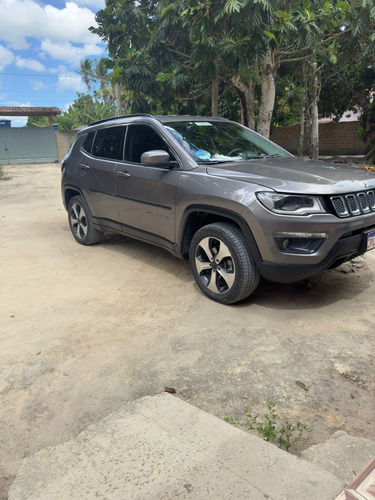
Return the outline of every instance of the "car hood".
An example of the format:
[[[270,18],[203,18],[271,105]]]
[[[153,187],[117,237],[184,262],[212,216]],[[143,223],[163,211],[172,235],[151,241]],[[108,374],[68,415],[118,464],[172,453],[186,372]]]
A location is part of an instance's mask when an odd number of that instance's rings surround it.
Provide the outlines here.
[[[293,157],[286,157],[226,163],[206,167],[209,175],[234,179],[249,182],[281,192],[291,193],[330,194],[348,193],[375,188],[375,173],[359,168],[340,165],[327,162],[304,159]]]

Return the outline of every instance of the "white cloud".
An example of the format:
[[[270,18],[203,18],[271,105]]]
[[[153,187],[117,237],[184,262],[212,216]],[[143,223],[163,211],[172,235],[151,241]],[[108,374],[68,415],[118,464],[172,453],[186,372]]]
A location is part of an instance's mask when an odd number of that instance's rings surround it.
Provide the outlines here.
[[[73,2],[67,2],[62,10],[50,5],[40,6],[35,0],[1,0],[0,5],[0,39],[7,43],[12,47],[19,50],[28,48],[28,38],[36,38],[40,40],[46,39],[55,44],[69,42],[95,45],[100,42],[100,38],[88,31],[89,26],[96,26],[95,16],[94,12],[85,7],[81,7]]]
[[[2,71],[7,65],[11,64],[14,59],[14,56],[12,52],[1,45],[0,46],[0,71]]]
[[[66,76],[59,76],[58,79],[57,88],[60,90],[73,90],[77,92],[81,92],[85,90],[85,87],[83,82],[78,76],[78,78]]]
[[[98,56],[103,54],[103,50],[100,46],[93,44],[85,44],[81,46],[76,46],[69,42],[61,43],[55,43],[47,39],[42,41],[41,45],[41,49],[54,59],[61,60],[65,61],[74,65],[78,65],[81,59],[91,56]]]
[[[65,65],[64,65],[61,64],[54,68],[52,67],[48,69],[49,72],[53,74],[63,74],[65,75],[69,73],[69,71]]]
[[[33,90],[37,91],[46,89],[49,87],[43,83],[44,82],[38,81],[32,81],[32,86]]]
[[[80,6],[86,6],[90,8],[92,8],[96,11],[100,10],[105,8],[105,0],[74,0],[76,1],[74,2]]]
[[[58,76],[57,89],[61,91],[68,90],[73,90],[77,92],[81,92],[85,90],[84,84],[81,78],[78,74],[73,73],[64,65],[59,65],[54,68],[49,68],[49,72]],[[71,104],[69,103],[67,107]]]
[[[22,57],[18,56],[16,58],[16,66],[20,68],[25,68],[33,71],[40,72],[44,72],[46,71],[46,67],[38,61],[34,59],[23,59]]]

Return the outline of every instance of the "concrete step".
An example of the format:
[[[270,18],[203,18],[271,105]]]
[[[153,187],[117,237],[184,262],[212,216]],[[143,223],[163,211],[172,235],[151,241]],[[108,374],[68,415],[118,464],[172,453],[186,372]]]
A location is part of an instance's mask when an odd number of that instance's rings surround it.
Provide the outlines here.
[[[186,498],[199,499],[304,500],[308,499],[333,500],[342,490],[348,480],[337,469],[328,467],[324,461],[318,459],[319,452],[313,456],[313,463],[281,450],[275,446],[228,424],[171,395],[165,393],[151,397],[145,397],[128,404],[98,423],[89,427],[75,438],[58,446],[45,449],[30,457],[25,459],[9,492],[9,500],[51,500],[104,498],[110,500],[121,499],[142,500]]]

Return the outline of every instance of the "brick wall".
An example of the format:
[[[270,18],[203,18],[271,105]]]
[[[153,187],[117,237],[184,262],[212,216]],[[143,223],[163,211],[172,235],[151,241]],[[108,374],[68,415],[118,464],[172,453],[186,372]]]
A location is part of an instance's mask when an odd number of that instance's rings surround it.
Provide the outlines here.
[[[319,155],[360,155],[364,154],[366,143],[358,138],[358,130],[359,126],[358,122],[344,122],[340,123],[319,124]],[[292,126],[286,127],[273,128],[271,136],[272,141],[294,154],[297,154],[299,126]],[[304,153],[308,155],[308,147],[306,138],[305,136]]]

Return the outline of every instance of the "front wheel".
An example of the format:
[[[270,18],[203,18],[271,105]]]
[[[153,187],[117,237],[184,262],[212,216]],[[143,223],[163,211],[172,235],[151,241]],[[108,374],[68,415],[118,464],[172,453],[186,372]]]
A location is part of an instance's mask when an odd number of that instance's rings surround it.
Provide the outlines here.
[[[210,224],[199,229],[192,239],[189,255],[190,263],[195,280],[202,291],[212,300],[225,304],[232,304],[245,298],[255,291],[260,279],[260,275],[242,232],[238,227],[226,222]]]
[[[73,235],[77,242],[83,245],[92,245],[102,241],[103,233],[95,228],[92,222],[91,214],[85,201],[81,196],[74,196],[70,201],[68,207],[68,215],[70,228]]]

